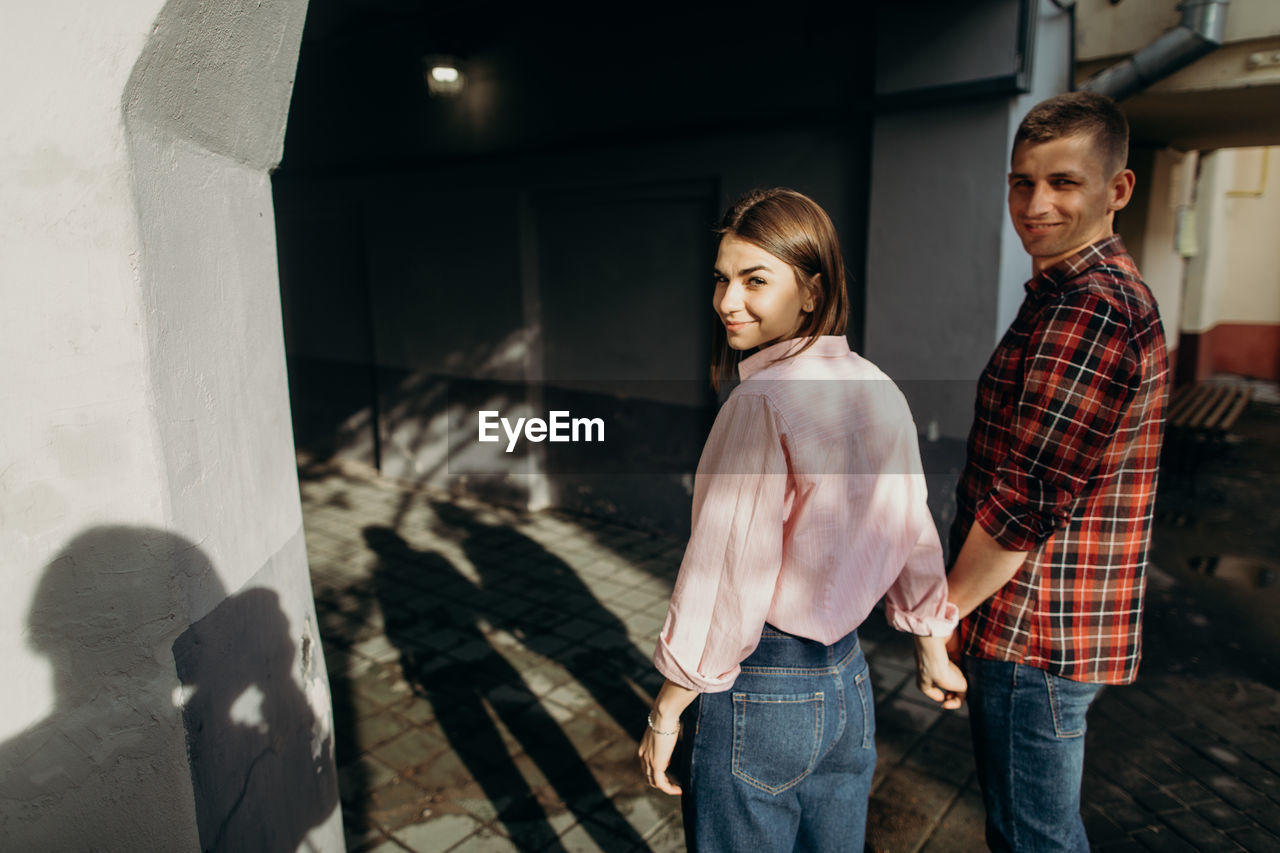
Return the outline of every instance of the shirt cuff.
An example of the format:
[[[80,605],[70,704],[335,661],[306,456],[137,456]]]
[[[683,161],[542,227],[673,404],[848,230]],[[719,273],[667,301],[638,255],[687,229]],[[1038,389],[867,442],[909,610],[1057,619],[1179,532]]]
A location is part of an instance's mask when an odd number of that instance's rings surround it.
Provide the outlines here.
[[[1009,506],[998,493],[992,493],[979,506],[975,514],[975,521],[1002,547],[1011,551],[1025,552],[1033,550],[1052,535],[1057,528],[1065,526],[1069,518],[1035,512],[1023,506]]]
[[[908,612],[895,607],[891,602],[885,601],[886,617],[893,629],[918,636],[945,636],[954,631],[959,621],[957,605],[949,601],[945,602],[940,612],[929,615]]]
[[[664,638],[659,637],[653,657],[653,664],[665,678],[678,685],[702,693],[713,693],[727,691],[732,687],[740,672],[740,666],[736,665],[721,678],[707,678],[693,669],[683,667]]]

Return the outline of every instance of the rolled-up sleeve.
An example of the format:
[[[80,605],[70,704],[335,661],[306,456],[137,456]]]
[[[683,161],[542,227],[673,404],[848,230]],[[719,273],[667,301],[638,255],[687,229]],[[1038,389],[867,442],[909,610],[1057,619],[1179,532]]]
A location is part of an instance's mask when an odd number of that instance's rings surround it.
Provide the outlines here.
[[[925,506],[916,544],[909,555],[903,570],[885,597],[886,618],[895,629],[920,636],[944,636],[953,631],[958,622],[958,607],[949,601],[942,549],[937,531]]]
[[[1002,546],[1013,551],[1029,551],[1068,523],[1075,500],[1086,485],[1141,384],[1141,363],[1135,355],[1130,331],[1116,310],[1104,299],[1086,293],[1053,306],[1029,339],[1022,392],[1014,407],[1010,450],[998,467],[991,490],[978,506],[974,520]]]
[[[923,636],[942,636],[950,633],[958,623],[958,608],[948,600],[948,590],[942,546],[927,504],[927,488],[920,455],[918,433],[906,402],[901,400],[901,413],[890,440],[886,442],[886,471],[906,472],[895,476],[904,478],[905,490],[901,522],[912,536],[912,544],[902,569],[885,595],[885,617],[896,630]],[[902,399],[896,387],[893,395]]]
[[[670,681],[702,693],[729,690],[738,675],[741,662],[754,650],[767,617],[781,565],[789,476],[779,416],[765,397],[735,393],[719,412],[698,465],[694,489],[691,533],[654,657],[656,668]]]

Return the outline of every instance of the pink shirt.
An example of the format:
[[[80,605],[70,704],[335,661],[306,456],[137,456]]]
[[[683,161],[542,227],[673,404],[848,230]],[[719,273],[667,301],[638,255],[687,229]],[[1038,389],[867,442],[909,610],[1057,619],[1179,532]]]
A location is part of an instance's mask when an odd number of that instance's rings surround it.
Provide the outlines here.
[[[927,507],[916,429],[903,395],[884,373],[850,349],[844,336],[823,336],[801,355],[777,361],[800,342],[786,340],[755,353],[739,365],[740,382],[719,412],[700,458],[694,487],[692,530],[654,657],[656,668],[674,683],[703,692],[725,691],[735,682],[741,662],[755,649],[765,622],[785,632],[830,644],[854,630],[884,596],[887,618],[896,629],[916,634],[943,634],[955,627],[957,610],[948,600],[941,545]]]

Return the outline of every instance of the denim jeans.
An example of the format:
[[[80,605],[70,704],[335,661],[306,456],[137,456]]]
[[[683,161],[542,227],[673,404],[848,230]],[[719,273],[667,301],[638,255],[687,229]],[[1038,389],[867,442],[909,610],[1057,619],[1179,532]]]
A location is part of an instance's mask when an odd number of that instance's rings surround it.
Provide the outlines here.
[[[1036,853],[1044,851],[1089,851],[1089,846],[1080,814],[1080,790],[1083,767],[1086,712],[1103,685],[1072,681],[1027,665],[967,657],[965,663],[969,685],[968,700],[976,763],[986,811],[986,839],[991,850]]]
[[[874,742],[874,706],[866,661],[854,631],[830,646],[786,634],[766,625],[757,649],[743,662],[741,674],[730,691],[703,695],[699,701],[683,805],[687,848],[695,853],[862,850],[869,792],[876,761]]]

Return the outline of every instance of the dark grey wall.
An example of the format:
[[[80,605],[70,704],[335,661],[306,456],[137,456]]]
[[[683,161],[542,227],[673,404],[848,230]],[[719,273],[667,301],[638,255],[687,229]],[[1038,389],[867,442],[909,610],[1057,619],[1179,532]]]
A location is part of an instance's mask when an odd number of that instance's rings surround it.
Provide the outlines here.
[[[273,182],[295,432],[299,446],[316,454],[360,460],[393,477],[537,506],[558,505],[679,532],[687,527],[691,475],[716,404],[706,381],[713,326],[710,278],[718,216],[733,197],[753,187],[787,185],[808,193],[828,209],[842,234],[853,273],[854,343],[859,342],[871,55],[868,29],[825,15],[778,15],[776,7],[753,3],[695,8],[653,6],[621,28],[586,7],[575,17],[503,3],[426,17],[414,3],[315,0],[309,14],[282,167]],[[476,413],[484,407],[512,415],[542,415],[552,407],[607,419],[606,448],[531,444],[511,454],[475,443]],[[470,82],[457,101],[428,97],[422,81],[422,54],[462,54]]]
[[[365,173],[374,168],[416,168],[425,162],[663,138],[698,131],[741,131],[816,117],[838,118],[870,90],[874,3],[857,2],[840,5],[797,2],[784,9],[763,0],[712,0],[695,4],[666,0],[609,9],[578,0],[543,5],[504,0],[446,5],[412,0],[311,0],[290,115],[284,168],[292,171]],[[450,54],[462,61],[469,83],[459,99],[429,98],[423,82],[423,56]]]
[[[399,479],[620,516],[640,524],[681,531],[688,521],[688,481],[715,407],[706,379],[714,320],[709,273],[715,250],[714,224],[730,198],[755,186],[789,185],[815,196],[847,235],[859,219],[858,163],[866,148],[848,127],[814,126],[564,152],[538,152],[493,162],[462,163],[357,177],[278,174],[274,185],[296,439],[302,449],[357,459]],[[610,455],[567,460],[563,447],[477,457],[457,439],[472,436],[479,408],[544,413],[555,401],[578,414],[580,404],[607,418]],[[541,487],[527,471],[551,472]]]
[[[964,461],[964,441],[972,419],[976,379],[1019,306],[1031,265],[1009,222],[1005,203],[1010,144],[1017,124],[1032,104],[1068,88],[1071,32],[1069,13],[1045,0],[994,0],[975,5],[930,1],[900,5],[886,18],[876,88],[887,93],[875,118],[866,267],[866,354],[901,385],[923,436],[922,449],[934,517],[945,534],[954,513],[953,491]]]

